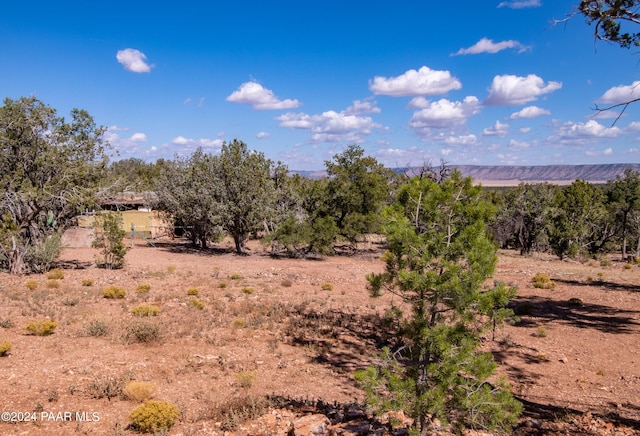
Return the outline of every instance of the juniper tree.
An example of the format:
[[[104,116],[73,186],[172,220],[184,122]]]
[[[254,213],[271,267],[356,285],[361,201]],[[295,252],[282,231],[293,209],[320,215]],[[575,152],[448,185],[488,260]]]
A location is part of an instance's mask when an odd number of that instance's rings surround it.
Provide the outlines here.
[[[384,291],[393,293],[400,298],[407,313],[401,315],[401,346],[394,350],[384,350],[381,364],[356,373],[356,377],[373,406],[380,409],[402,409],[415,419],[415,431],[422,435],[429,432],[429,416],[449,421],[457,427],[496,428],[506,429],[514,424],[521,410],[521,404],[514,400],[503,380],[494,385],[486,381],[494,373],[495,365],[490,354],[479,351],[479,341],[483,331],[512,313],[507,313],[506,304],[514,292],[503,293],[504,286],[498,283],[493,290],[483,288],[485,282],[493,273],[497,262],[496,250],[486,231],[486,223],[493,211],[489,203],[480,199],[480,187],[473,186],[470,178],[462,178],[459,172],[453,171],[449,177],[439,181],[415,178],[401,188],[394,204],[384,210],[382,217],[389,248],[384,257],[386,267],[384,272],[367,276],[371,296],[379,296]]]

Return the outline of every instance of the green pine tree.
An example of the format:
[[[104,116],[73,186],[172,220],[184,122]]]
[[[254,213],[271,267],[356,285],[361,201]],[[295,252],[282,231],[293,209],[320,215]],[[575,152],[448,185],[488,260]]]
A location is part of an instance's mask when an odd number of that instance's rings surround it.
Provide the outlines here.
[[[494,290],[483,289],[485,281],[493,274],[497,259],[495,246],[487,235],[486,223],[493,213],[492,205],[480,198],[481,187],[473,186],[470,178],[462,178],[459,172],[453,171],[449,177],[439,181],[415,178],[401,188],[395,203],[383,212],[383,229],[388,239],[389,249],[385,256],[386,272],[367,276],[371,294],[374,298],[386,290],[400,297],[407,312],[402,317],[402,344],[397,350],[384,350],[381,365],[356,373],[356,378],[365,391],[369,402],[377,409],[402,409],[415,419],[415,432],[426,435],[430,430],[430,418],[434,417],[460,428],[465,427],[505,430],[514,426],[522,405],[514,399],[503,379],[494,384],[487,381],[494,371],[495,365],[490,354],[479,351],[479,343],[482,332],[511,315],[505,305],[514,294],[499,283]]]

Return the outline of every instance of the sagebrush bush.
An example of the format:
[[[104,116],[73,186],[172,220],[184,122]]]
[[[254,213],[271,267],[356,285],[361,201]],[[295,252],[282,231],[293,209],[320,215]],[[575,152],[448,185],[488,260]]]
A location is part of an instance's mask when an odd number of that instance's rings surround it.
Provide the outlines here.
[[[54,280],[52,279],[59,280],[64,279],[64,272],[60,269],[58,267],[47,272],[46,276],[48,280],[49,279]]]
[[[33,291],[33,290],[37,289],[39,285],[38,281],[31,279],[30,279],[25,282],[25,285],[28,289]]]
[[[89,321],[85,327],[85,332],[86,330],[87,335],[94,337],[101,337],[106,336],[109,332],[109,326],[104,320],[94,319]]]
[[[131,314],[135,316],[142,317],[158,316],[160,312],[160,308],[156,306],[150,305],[141,305],[135,307],[131,309]]]
[[[136,289],[137,293],[144,294],[149,292],[151,288],[151,285],[147,284],[139,284]]]
[[[33,335],[40,336],[46,336],[52,334],[58,325],[56,322],[48,320],[43,320],[39,321],[34,321],[30,323],[25,327],[28,332]]]
[[[545,289],[552,289],[555,287],[555,283],[550,279],[549,275],[542,273],[537,273],[532,279],[533,286],[536,288]]]
[[[106,288],[102,290],[102,295],[103,293],[104,298],[111,299],[121,299],[125,297],[126,295],[126,291],[124,288],[113,285]]]
[[[141,402],[148,400],[154,395],[157,389],[153,383],[142,381],[131,381],[124,387],[123,392],[126,398],[134,401]]]
[[[11,347],[11,343],[8,341],[2,341],[4,342],[0,342],[0,356],[4,356],[10,351]]]
[[[132,422],[132,427],[141,432],[155,433],[169,430],[174,424],[177,419],[180,415],[180,411],[178,407],[170,403],[160,401],[148,400],[144,404],[137,407],[130,413],[129,417]]]
[[[156,324],[149,322],[140,320],[127,325],[125,328],[125,338],[126,342],[151,343],[160,341],[162,338],[160,327]]]

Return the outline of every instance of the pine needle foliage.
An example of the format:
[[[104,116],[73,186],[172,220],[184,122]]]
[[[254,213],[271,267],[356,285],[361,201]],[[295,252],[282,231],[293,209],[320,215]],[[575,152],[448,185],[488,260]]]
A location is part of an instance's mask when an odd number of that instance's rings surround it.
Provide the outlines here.
[[[384,291],[397,295],[408,309],[401,317],[401,345],[395,350],[384,349],[379,365],[356,373],[356,378],[365,391],[369,403],[377,410],[404,410],[415,419],[415,432],[422,435],[430,433],[430,419],[435,417],[460,429],[467,427],[490,430],[507,431],[515,424],[522,405],[514,399],[504,381],[488,382],[496,366],[490,354],[479,351],[481,334],[508,316],[506,305],[513,293],[497,282],[495,290],[484,289],[484,282],[493,274],[497,260],[495,246],[487,235],[486,224],[494,212],[492,206],[480,197],[481,187],[472,185],[471,178],[464,178],[455,170],[445,178],[416,177],[401,188],[394,204],[384,210],[382,215],[384,232],[388,239],[389,249],[384,258],[386,265],[385,273],[367,275],[371,296],[379,296]]]

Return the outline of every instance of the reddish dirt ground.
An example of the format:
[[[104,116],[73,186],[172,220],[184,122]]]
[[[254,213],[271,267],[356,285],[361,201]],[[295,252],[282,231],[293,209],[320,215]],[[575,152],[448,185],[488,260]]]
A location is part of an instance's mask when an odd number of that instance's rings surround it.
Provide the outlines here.
[[[385,340],[379,328],[380,317],[392,302],[390,295],[375,300],[367,296],[365,274],[382,270],[381,251],[374,243],[356,255],[313,260],[276,259],[267,255],[259,244],[252,243],[249,257],[231,254],[229,242],[202,253],[178,242],[166,241],[155,248],[138,244],[126,256],[126,268],[115,271],[97,269],[93,263],[96,250],[86,248],[66,249],[59,261],[65,276],[55,285],[44,275],[16,277],[0,273],[0,341],[11,341],[11,351],[0,359],[0,405],[3,412],[37,412],[27,418],[30,422],[0,423],[0,435],[129,434],[129,413],[139,404],[122,395],[122,386],[130,380],[147,381],[158,387],[152,399],[175,403],[182,413],[169,434],[211,434],[276,434],[277,424],[264,418],[286,413],[261,399],[272,394],[284,408],[299,405],[291,414],[324,410],[311,400],[344,405],[362,401],[363,395],[353,382],[353,371],[371,363],[376,346]],[[561,261],[545,255],[526,257],[501,251],[495,279],[518,285],[519,292],[514,305],[521,313],[521,322],[499,329],[495,342],[487,338],[483,345],[495,354],[499,373],[506,375],[527,410],[517,434],[640,434],[640,267],[615,261],[581,263]],[[30,336],[24,328],[30,321],[55,320],[59,325],[51,336]],[[133,317],[130,309],[143,304],[159,306],[161,314],[147,318]],[[536,273],[547,273],[555,283],[554,289],[535,289],[530,281]],[[109,285],[121,286],[128,292],[124,300],[103,299],[102,290]],[[157,328],[141,342],[140,328]],[[193,297],[205,304],[203,310],[190,305]],[[137,293],[138,285],[150,285],[149,293]],[[36,281],[37,289],[28,290],[27,281]],[[82,420],[75,419],[76,412],[87,412]],[[198,296],[187,295],[190,288],[198,289]],[[73,413],[73,420],[65,420],[64,412]],[[338,433],[355,435],[342,428]]]

